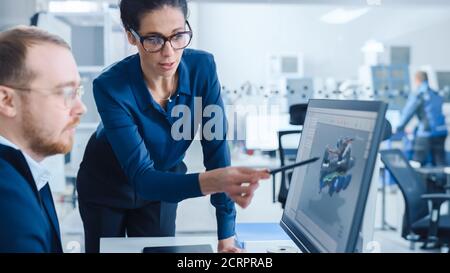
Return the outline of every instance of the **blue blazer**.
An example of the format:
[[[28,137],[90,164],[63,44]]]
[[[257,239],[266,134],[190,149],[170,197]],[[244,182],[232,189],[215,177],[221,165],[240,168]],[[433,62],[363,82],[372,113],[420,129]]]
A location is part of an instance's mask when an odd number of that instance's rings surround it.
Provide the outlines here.
[[[202,196],[198,178],[199,174],[183,174],[182,168],[184,155],[191,143],[197,129],[207,126],[210,120],[216,118],[222,127],[218,134],[218,138],[202,138],[201,143],[203,148],[204,164],[207,170],[230,166],[230,154],[226,139],[226,120],[208,112],[208,106],[213,105],[224,111],[215,63],[212,55],[202,51],[185,49],[178,70],[178,86],[165,110],[154,101],[143,78],[139,55],[133,55],[106,69],[93,83],[94,97],[102,122],[96,132],[91,138],[87,146],[77,179],[77,185],[80,200],[118,208],[137,208],[144,205],[146,201],[178,202],[187,198]],[[211,202],[216,208],[219,240],[234,235],[235,217],[236,213],[234,203],[225,193],[211,195]],[[185,123],[189,138],[175,139],[171,134],[173,128],[180,128],[179,123]],[[191,111],[191,116],[177,110],[176,106],[187,106]],[[199,109],[200,113],[205,111],[207,115],[195,115],[194,109]]]
[[[48,184],[39,192],[27,163],[23,155],[20,151],[4,145],[0,145],[0,248],[0,252],[51,253],[61,253],[62,249],[60,235],[59,225],[51,193]]]

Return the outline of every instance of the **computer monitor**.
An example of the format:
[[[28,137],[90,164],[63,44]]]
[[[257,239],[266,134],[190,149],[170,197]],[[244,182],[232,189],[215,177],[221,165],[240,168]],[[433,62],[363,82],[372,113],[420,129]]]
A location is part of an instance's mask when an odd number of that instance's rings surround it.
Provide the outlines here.
[[[390,48],[390,63],[393,65],[404,65],[409,66],[410,64],[410,47],[408,46],[393,46],[391,47]]]
[[[450,71],[438,71],[436,73],[438,84],[440,90],[450,92]]]
[[[382,138],[384,120],[387,104],[376,101],[310,100],[297,156],[297,162],[303,160],[320,155],[321,160],[303,167],[295,169],[292,177],[291,184],[281,222],[282,227],[303,252],[355,252],[361,229],[369,191],[374,171],[379,145]]]

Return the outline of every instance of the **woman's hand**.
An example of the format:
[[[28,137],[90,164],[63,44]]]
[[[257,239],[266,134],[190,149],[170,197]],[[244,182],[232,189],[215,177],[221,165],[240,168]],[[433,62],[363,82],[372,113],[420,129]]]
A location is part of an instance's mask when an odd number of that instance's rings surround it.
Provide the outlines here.
[[[199,177],[201,190],[204,195],[207,195],[220,192],[224,192],[228,194],[230,198],[243,208],[246,208],[250,203],[253,197],[255,191],[259,185],[259,180],[264,179],[268,179],[270,175],[267,169],[262,170],[258,170],[242,167],[227,167],[201,173]]]
[[[218,252],[221,253],[238,253],[245,252],[245,250],[240,248],[235,245],[235,240],[234,236],[231,237],[226,239],[220,240],[219,239],[218,246]]]

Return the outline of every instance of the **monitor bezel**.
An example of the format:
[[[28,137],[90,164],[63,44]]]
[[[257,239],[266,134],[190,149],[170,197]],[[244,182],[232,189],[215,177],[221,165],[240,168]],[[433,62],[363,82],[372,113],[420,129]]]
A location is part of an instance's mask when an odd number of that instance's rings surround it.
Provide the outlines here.
[[[372,138],[372,143],[376,143],[380,144],[382,140],[384,121],[387,108],[387,104],[381,101],[365,101],[345,100],[313,99],[309,101],[306,120],[312,108],[322,108],[376,112],[377,116]],[[360,194],[357,201],[357,206],[355,210],[355,216],[351,225],[350,233],[350,237],[345,248],[345,252],[354,252],[355,250],[363,220],[366,203],[368,196],[378,152],[380,145],[370,145],[370,149],[367,163],[364,169],[364,174]],[[299,248],[304,252],[316,253],[322,250],[312,242],[306,234],[296,228],[294,223],[289,219],[284,210],[280,224],[283,229]],[[299,144],[300,149],[303,137],[301,137]],[[291,193],[290,190],[288,193],[288,200]]]

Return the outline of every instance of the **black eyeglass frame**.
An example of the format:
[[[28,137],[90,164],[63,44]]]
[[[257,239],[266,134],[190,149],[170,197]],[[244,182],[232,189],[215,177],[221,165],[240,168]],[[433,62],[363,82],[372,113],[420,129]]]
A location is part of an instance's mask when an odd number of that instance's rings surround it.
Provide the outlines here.
[[[193,34],[192,29],[188,21],[186,19],[186,24],[189,30],[185,31],[178,32],[174,34],[167,37],[161,34],[153,34],[145,36],[141,36],[138,32],[131,28],[129,30],[132,35],[139,41],[146,52],[151,53],[155,53],[161,51],[164,47],[167,42],[171,45],[174,50],[180,50],[185,48],[188,47],[192,40]],[[146,49],[144,45],[144,41],[150,37],[154,37],[156,36],[162,39],[164,41],[163,42],[160,49],[151,51]],[[176,36],[182,34],[189,34],[189,40],[185,47],[178,48],[174,47],[172,43],[172,39]]]

